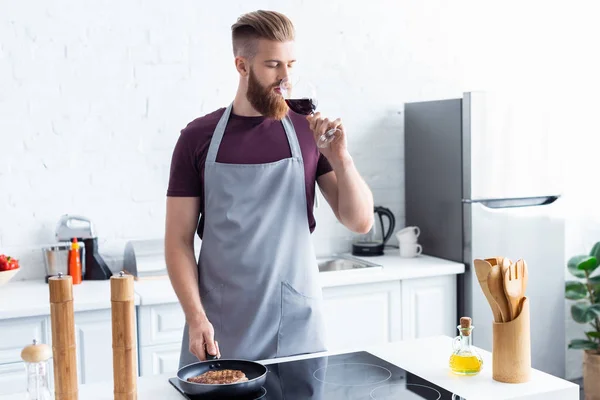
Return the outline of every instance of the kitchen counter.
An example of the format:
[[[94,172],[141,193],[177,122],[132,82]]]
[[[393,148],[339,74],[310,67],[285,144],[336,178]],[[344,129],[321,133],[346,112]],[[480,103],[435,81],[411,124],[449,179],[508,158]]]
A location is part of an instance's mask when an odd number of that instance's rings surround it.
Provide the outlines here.
[[[320,274],[320,279],[322,287],[330,287],[354,284],[359,284],[381,282],[386,281],[411,279],[460,274],[464,273],[465,269],[464,264],[424,255],[412,258],[405,258],[398,256],[398,249],[386,249],[386,254],[382,256],[362,257],[351,256],[353,257],[383,266],[383,268],[371,271],[367,268],[363,270],[334,272]]]
[[[323,288],[359,284],[363,284],[390,281],[460,274],[464,273],[465,268],[463,264],[423,255],[415,258],[403,258],[395,254],[398,251],[386,250],[386,254],[382,256],[368,257],[355,257],[363,260],[384,266],[380,268],[369,268],[353,270],[328,272],[319,274],[320,283]],[[147,305],[169,303],[178,301],[168,279],[138,281],[134,284],[136,292],[140,297],[141,305]]]
[[[11,282],[0,287],[0,319],[18,318],[41,315],[50,315],[49,286],[44,280],[27,280]],[[78,285],[73,285],[73,306],[75,312],[105,309],[109,309],[111,305],[110,283],[107,279],[103,281],[84,281]],[[135,300],[135,304],[139,306],[140,298],[136,295]]]
[[[322,288],[399,280],[421,278],[464,273],[464,264],[423,255],[413,258],[401,258],[397,253],[397,249],[386,249],[386,255],[360,258],[373,263],[380,264],[384,268],[372,270],[368,268],[355,270],[329,272],[318,274]],[[0,288],[0,319],[14,318],[41,315],[49,315],[49,292],[48,285],[42,280],[12,281]],[[73,286],[75,312],[110,308],[110,282],[106,281],[83,281],[82,284]],[[149,305],[173,303],[179,302],[167,276],[163,278],[135,281],[136,305]]]
[[[522,384],[507,384],[493,381],[491,369],[492,361],[490,352],[478,349],[484,360],[484,366],[481,373],[472,377],[455,376],[448,371],[448,358],[451,353],[452,341],[450,337],[440,336],[399,342],[367,348],[356,349],[351,351],[366,350],[379,357],[419,376],[468,400],[493,400],[508,399],[531,400],[579,400],[579,386],[536,370],[532,371],[530,381]],[[168,383],[167,379],[176,375],[174,371],[168,374],[138,378],[138,398],[146,400],[158,399],[165,400],[183,400],[182,396]],[[113,399],[113,382],[109,382],[83,385],[79,389],[80,398],[88,400],[104,400]],[[338,353],[320,353],[282,359],[261,361],[265,364],[337,354]],[[24,398],[24,393],[15,395],[0,396],[0,400],[19,400]]]

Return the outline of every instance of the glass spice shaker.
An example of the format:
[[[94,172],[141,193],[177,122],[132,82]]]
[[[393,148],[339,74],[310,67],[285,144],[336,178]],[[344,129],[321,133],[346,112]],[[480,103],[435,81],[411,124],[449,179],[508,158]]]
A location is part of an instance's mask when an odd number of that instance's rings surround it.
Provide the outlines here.
[[[482,357],[478,353],[472,346],[472,330],[474,329],[471,318],[467,317],[460,317],[460,323],[457,327],[459,334],[453,341],[453,352],[450,358],[449,365],[453,373],[460,375],[477,375],[481,370],[483,363]]]
[[[47,344],[40,344],[34,339],[32,344],[25,347],[21,353],[21,357],[25,363],[27,374],[27,400],[53,400],[54,398],[51,392],[49,375],[50,371],[50,360],[52,356],[52,350]]]

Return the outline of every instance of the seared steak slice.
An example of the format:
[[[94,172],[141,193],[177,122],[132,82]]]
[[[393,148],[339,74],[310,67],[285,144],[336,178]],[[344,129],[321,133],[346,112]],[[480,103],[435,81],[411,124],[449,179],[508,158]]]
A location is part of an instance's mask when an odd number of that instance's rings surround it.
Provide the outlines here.
[[[238,370],[225,369],[223,370],[214,370],[208,371],[200,375],[194,377],[188,378],[189,382],[205,384],[228,384],[249,381],[245,375],[242,371]]]

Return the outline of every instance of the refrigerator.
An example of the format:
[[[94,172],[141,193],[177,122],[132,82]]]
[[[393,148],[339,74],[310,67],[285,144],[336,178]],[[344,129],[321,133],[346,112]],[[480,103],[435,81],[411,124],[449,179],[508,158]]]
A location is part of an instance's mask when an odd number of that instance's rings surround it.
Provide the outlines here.
[[[564,379],[566,346],[564,286],[565,282],[564,223],[560,210],[562,206],[560,168],[552,136],[553,129],[552,114],[560,111],[548,109],[538,96],[517,93],[487,92],[468,92],[454,98],[406,103],[404,112],[405,188],[406,226],[418,226],[422,232],[419,238],[424,254],[463,263],[467,270],[457,278],[458,316],[470,316],[473,321],[473,344],[492,352],[492,312],[479,284],[473,266],[473,259],[503,256],[515,261],[520,258],[528,262],[529,278],[526,293],[530,301],[532,367]]]

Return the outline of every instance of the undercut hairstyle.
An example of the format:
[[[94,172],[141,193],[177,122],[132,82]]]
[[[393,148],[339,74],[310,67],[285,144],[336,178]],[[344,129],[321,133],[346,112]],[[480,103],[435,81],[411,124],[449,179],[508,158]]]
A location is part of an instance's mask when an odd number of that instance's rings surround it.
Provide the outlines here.
[[[258,10],[243,15],[239,17],[236,23],[232,25],[232,40],[234,56],[242,56],[251,59],[257,54],[257,39],[265,39],[282,42],[293,41],[295,37],[295,30],[293,24],[289,18],[278,12],[272,11]]]

